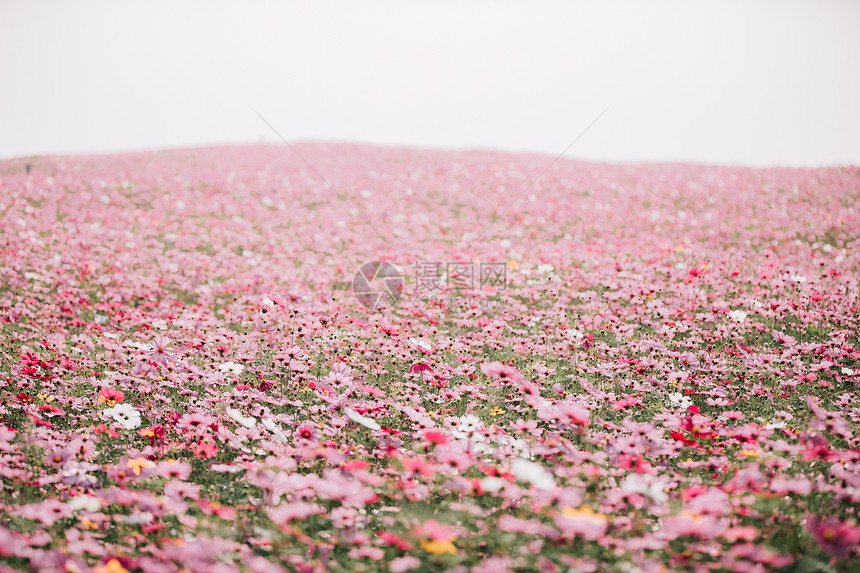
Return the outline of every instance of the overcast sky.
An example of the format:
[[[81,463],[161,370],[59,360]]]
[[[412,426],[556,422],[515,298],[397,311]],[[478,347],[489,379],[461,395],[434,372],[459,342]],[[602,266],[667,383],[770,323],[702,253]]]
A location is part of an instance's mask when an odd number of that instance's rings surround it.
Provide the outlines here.
[[[560,153],[603,109],[609,109],[567,153],[569,157],[621,161],[683,161],[762,165],[860,164],[860,1],[599,2],[415,2],[366,0],[361,2],[53,2],[0,0],[0,157],[53,153],[103,152],[196,145],[280,141],[253,110],[257,109],[289,142],[312,139],[455,148],[483,148]]]

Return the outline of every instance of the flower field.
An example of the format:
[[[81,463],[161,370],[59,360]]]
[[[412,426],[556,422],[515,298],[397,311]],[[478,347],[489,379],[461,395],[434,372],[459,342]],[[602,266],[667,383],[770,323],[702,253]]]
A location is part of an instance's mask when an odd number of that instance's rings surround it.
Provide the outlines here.
[[[552,158],[536,155],[310,143],[288,146],[223,147],[95,156],[22,158],[0,163],[0,571],[124,573],[318,571],[464,572],[856,571],[860,553],[860,339],[860,168],[768,169],[672,164],[613,165],[561,159],[536,180]],[[356,291],[358,269],[394,266],[400,277],[365,276],[369,290]]]

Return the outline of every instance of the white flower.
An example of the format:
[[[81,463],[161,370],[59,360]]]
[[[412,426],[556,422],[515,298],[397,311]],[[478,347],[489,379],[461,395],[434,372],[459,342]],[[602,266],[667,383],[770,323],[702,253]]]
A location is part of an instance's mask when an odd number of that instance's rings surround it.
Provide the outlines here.
[[[533,462],[518,457],[512,464],[511,473],[519,480],[529,482],[538,489],[547,490],[555,488],[555,482],[551,473],[543,466]]]
[[[243,471],[243,467],[235,465],[227,464],[214,464],[211,468],[211,470],[220,473],[237,473]]]
[[[457,427],[457,431],[466,434],[471,434],[477,432],[482,426],[482,422],[477,416],[469,414],[462,417]]]
[[[274,441],[278,443],[284,443],[288,440],[281,430],[273,420],[265,418],[261,418],[260,423],[274,434]]]
[[[117,404],[116,406],[104,410],[103,413],[111,417],[116,421],[123,425],[127,429],[133,429],[139,427],[141,424],[141,416],[139,412],[129,404]]]
[[[669,399],[672,403],[678,405],[682,409],[686,409],[694,403],[684,395],[678,392],[668,394]]]
[[[262,302],[263,305],[271,308],[275,306],[275,302],[269,297],[265,296]]]
[[[808,280],[806,276],[801,275],[797,274],[799,275],[791,275],[791,280],[797,283],[804,283]]]
[[[845,367],[841,368],[841,374],[847,376],[851,376],[855,373],[853,369],[848,367]]]
[[[139,513],[135,513],[127,516],[116,516],[121,520],[128,524],[135,525],[144,524],[152,522],[154,518],[153,514],[149,512],[143,512]]]
[[[353,421],[371,430],[380,430],[381,426],[374,420],[370,418],[364,416],[347,407],[344,407],[343,410],[346,415]]]
[[[244,371],[244,366],[236,363],[229,361],[218,366],[219,371],[223,373],[240,374]]]
[[[244,416],[239,410],[232,408],[228,408],[226,412],[228,416],[239,424],[249,429],[254,427],[257,422],[256,418],[248,416]]]
[[[530,455],[528,451],[528,446],[524,440],[512,437],[504,434],[501,434],[495,437],[496,442],[501,445],[510,447],[513,452],[522,457],[528,458]]]
[[[418,347],[424,350],[429,351],[432,347],[430,343],[425,340],[412,337],[413,338],[409,338],[409,342]]]
[[[643,495],[661,503],[668,500],[668,495],[664,492],[669,481],[664,478],[648,478],[642,475],[634,474],[629,475],[621,482],[620,487],[624,492],[637,493]]]
[[[497,477],[489,476],[482,479],[480,483],[481,487],[484,491],[493,493],[498,491],[503,488],[505,484],[504,480]]]
[[[584,335],[581,331],[574,329],[570,329],[566,331],[566,333],[568,338],[572,340],[577,341],[583,339]]]
[[[729,318],[736,322],[742,322],[747,318],[747,313],[741,310],[733,310],[728,313]]]
[[[72,498],[66,504],[75,511],[85,510],[90,512],[94,512],[101,509],[101,503],[99,499],[91,495],[83,494],[84,495],[79,495]]]

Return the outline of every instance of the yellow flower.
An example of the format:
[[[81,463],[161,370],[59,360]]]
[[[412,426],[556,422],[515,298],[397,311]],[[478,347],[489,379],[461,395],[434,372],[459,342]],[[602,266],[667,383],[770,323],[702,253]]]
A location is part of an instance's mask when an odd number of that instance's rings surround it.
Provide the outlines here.
[[[450,540],[426,540],[421,543],[422,548],[427,552],[435,555],[442,554],[449,554],[454,555],[458,552],[455,546]]]
[[[129,573],[129,571],[122,566],[120,562],[116,559],[112,558],[103,566],[98,567],[95,569],[95,573]]]
[[[760,451],[753,449],[743,449],[739,452],[741,456],[748,457],[759,457],[760,455]]]
[[[45,402],[49,402],[55,399],[53,396],[45,394],[38,394],[37,398]]]
[[[601,513],[596,513],[589,505],[583,505],[578,508],[566,507],[562,508],[561,513],[568,517],[583,517],[605,522],[608,521],[605,515]]]
[[[495,407],[488,413],[492,416],[498,416],[505,413],[507,411],[499,407]]]
[[[127,465],[132,470],[135,475],[140,475],[143,468],[148,467],[153,465],[151,462],[143,458],[137,458],[128,460]]]
[[[80,525],[82,528],[89,529],[98,529],[98,525],[94,522],[85,517],[80,519]]]

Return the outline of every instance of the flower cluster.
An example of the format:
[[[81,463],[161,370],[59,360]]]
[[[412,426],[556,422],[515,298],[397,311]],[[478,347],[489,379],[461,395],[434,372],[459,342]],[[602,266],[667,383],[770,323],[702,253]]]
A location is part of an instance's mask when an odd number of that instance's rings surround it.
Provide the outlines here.
[[[517,202],[499,213],[547,162],[537,156],[304,144],[300,153],[347,200],[343,202],[284,146],[228,147],[108,156],[27,158],[0,161],[0,570],[84,573],[406,571],[491,572],[538,571],[850,571],[860,557],[860,339],[860,172],[856,169],[761,169],[680,165],[607,165],[560,160]],[[369,310],[348,290],[356,269],[367,260],[390,260],[405,267],[423,260],[487,261],[505,265],[505,287],[443,285],[445,297],[477,302],[458,308],[432,303]]]

